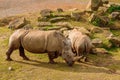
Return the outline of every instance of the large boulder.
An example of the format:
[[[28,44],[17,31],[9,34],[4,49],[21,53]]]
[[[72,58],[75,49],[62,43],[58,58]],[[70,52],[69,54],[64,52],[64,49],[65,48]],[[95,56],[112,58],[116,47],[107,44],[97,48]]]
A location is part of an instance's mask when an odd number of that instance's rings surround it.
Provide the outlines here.
[[[105,27],[109,25],[110,19],[110,18],[106,16],[102,16],[94,14],[92,14],[90,18],[89,19],[89,20],[92,24],[96,26]]]
[[[95,11],[98,10],[99,7],[103,5],[102,0],[91,0],[91,9]]]
[[[24,27],[25,25],[30,23],[31,22],[25,19],[27,18],[21,18],[14,20],[10,22],[8,28],[13,29],[18,29]]]
[[[96,38],[92,40],[92,43],[94,47],[99,48],[103,46],[103,41],[101,39],[97,38]]]
[[[78,21],[83,17],[81,17],[83,14],[83,12],[72,12],[71,14],[71,18],[76,21]]]
[[[40,13],[42,17],[50,17],[52,12],[52,10],[48,9],[43,9],[43,11],[42,9]]]

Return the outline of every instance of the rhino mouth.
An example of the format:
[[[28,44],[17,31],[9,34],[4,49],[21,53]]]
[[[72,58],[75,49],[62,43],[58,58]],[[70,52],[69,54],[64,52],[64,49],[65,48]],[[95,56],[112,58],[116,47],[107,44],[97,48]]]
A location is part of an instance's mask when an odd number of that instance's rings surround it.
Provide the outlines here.
[[[74,62],[75,61],[71,61],[71,62],[65,60],[68,66],[71,66],[69,67],[73,66]]]

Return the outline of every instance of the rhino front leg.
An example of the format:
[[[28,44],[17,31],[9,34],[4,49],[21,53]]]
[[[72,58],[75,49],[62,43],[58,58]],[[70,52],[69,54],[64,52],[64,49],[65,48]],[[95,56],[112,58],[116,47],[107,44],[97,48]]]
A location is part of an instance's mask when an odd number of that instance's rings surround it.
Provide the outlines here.
[[[53,53],[49,52],[48,55],[49,59],[49,63],[54,64],[56,63],[53,59],[57,58],[59,56],[55,53]]]
[[[25,60],[29,60],[29,59],[25,54],[24,49],[21,45],[19,48],[19,55]]]
[[[84,62],[89,62],[89,60],[86,54],[84,57]]]
[[[11,56],[10,58],[12,51],[13,53],[13,48],[11,46],[6,53],[7,58],[5,59],[8,61],[12,61]]]

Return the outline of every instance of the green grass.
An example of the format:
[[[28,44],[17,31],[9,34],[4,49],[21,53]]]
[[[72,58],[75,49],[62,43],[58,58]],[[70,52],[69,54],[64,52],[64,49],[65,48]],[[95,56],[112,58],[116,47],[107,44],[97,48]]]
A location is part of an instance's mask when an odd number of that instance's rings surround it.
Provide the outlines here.
[[[54,60],[58,63],[56,64],[49,64],[48,62],[48,58],[47,54],[33,54],[29,52],[25,51],[26,55],[30,58],[30,61],[24,61],[19,55],[19,51],[17,50],[12,53],[12,56],[11,56],[14,61],[9,62],[5,60],[6,56],[5,54],[8,48],[8,46],[9,36],[14,32],[6,27],[8,26],[2,26],[4,27],[0,27],[0,80],[119,80],[120,78],[120,49],[118,48],[114,48],[108,49],[110,53],[111,54],[107,54],[103,55],[104,54],[95,55],[89,54],[89,56],[90,62],[86,63],[80,63],[76,62],[73,67],[68,67],[67,65],[61,57],[60,57]],[[76,26],[90,28],[94,26],[89,23],[80,21],[81,22],[72,21],[68,21],[74,26]],[[25,15],[27,19],[29,19],[32,23],[33,27],[36,27],[37,18],[39,15],[39,13],[35,14],[27,15]],[[98,34],[97,34],[93,37],[99,37],[105,40],[105,44],[108,44],[106,39],[105,39],[104,35]],[[118,71],[115,73],[110,74],[109,70],[111,69],[115,69]],[[115,35],[119,36],[120,34],[120,32],[118,31],[112,31]],[[13,70],[9,71],[8,68],[11,67],[12,67]]]
[[[90,63],[84,64],[86,63],[77,63],[77,61],[73,67],[68,67],[67,65],[61,57],[60,57],[54,60],[59,63],[57,64],[48,64],[48,59],[47,54],[32,54],[29,52],[25,51],[27,56],[32,60],[30,61],[26,61],[22,60],[22,59],[19,55],[18,50],[14,51],[11,57],[14,61],[9,62],[5,61],[5,56],[6,58],[5,52],[7,51],[8,47],[8,39],[10,35],[11,35],[13,31],[10,30],[5,27],[1,27],[3,28],[0,28],[0,57],[0,80],[29,80],[50,80],[89,80],[107,80],[111,79],[112,80],[116,80],[120,78],[120,75],[114,74],[109,74],[109,69],[113,69],[115,68],[119,73],[120,67],[119,63],[120,61],[120,49],[116,49],[110,50],[111,54],[107,55],[91,55],[90,53],[89,57],[92,62]],[[8,68],[11,67],[14,69],[11,71],[9,71]],[[115,75],[117,76],[112,76]]]

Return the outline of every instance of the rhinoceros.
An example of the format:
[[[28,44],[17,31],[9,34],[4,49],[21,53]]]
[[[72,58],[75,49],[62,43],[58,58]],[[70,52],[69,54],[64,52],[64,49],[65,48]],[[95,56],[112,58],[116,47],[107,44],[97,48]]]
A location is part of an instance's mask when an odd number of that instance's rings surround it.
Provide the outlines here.
[[[82,33],[76,29],[74,29],[70,31],[68,35],[68,37],[71,41],[71,46],[74,53],[76,53],[76,56],[82,56],[82,59],[83,57],[85,61],[88,61],[87,56],[87,55],[90,51],[92,47],[92,44],[90,38],[86,35]],[[80,60],[81,59],[77,60],[80,61]]]
[[[74,53],[72,52],[70,40],[63,36],[60,32],[56,31],[48,31],[32,30],[28,30],[21,29],[17,30],[10,36],[9,41],[9,48],[7,52],[6,53],[7,57],[6,60],[10,61],[12,60],[10,56],[11,56],[11,54],[14,50],[19,49],[19,55],[25,60],[29,60],[28,56],[27,58],[24,52],[24,49],[28,51],[33,53],[37,53],[41,54],[44,53],[48,53],[49,61],[51,63],[55,63],[53,59],[59,57],[57,56],[62,56],[62,57],[69,66],[72,66],[76,60],[80,58],[81,57],[75,57]]]

